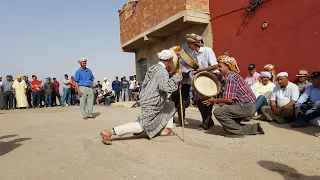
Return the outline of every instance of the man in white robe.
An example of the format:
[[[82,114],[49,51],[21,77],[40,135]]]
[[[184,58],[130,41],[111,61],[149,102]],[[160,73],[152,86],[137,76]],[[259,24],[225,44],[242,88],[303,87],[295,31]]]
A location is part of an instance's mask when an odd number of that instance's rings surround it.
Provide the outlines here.
[[[27,96],[26,94],[27,88],[26,84],[24,80],[22,80],[22,76],[20,75],[18,75],[16,80],[14,82],[12,87],[15,94],[15,96],[17,103],[16,107],[19,108],[27,108],[28,106]]]

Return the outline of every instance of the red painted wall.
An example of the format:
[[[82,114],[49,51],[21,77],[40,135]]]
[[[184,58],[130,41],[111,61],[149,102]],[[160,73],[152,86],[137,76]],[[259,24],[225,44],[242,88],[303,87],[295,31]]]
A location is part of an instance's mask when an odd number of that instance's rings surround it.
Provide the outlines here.
[[[241,74],[244,78],[248,73],[247,68],[248,64],[252,63],[256,64],[257,70],[262,71],[265,64],[271,63],[275,65],[277,72],[284,71],[288,71],[290,80],[293,80],[299,69],[305,69],[309,71],[309,75],[313,71],[320,71],[320,0],[271,0],[261,5],[259,9],[249,17],[244,9],[228,15],[213,19],[218,16],[232,11],[248,5],[251,0],[210,0],[210,12],[213,35],[213,48],[216,54],[220,55],[224,50],[228,50],[230,55],[236,58],[241,71]],[[262,30],[262,23],[268,21],[268,29]]]

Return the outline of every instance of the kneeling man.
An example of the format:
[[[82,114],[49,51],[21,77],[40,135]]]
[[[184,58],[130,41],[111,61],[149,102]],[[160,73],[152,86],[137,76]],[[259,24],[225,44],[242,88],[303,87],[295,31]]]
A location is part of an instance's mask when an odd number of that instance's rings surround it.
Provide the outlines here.
[[[236,59],[226,56],[218,59],[219,64],[218,65],[220,71],[225,79],[225,83],[223,95],[223,98],[211,98],[203,102],[203,103],[207,105],[219,103],[224,103],[226,104],[215,109],[213,113],[216,118],[227,132],[226,137],[243,137],[246,135],[265,134],[261,127],[260,123],[250,124],[241,124],[240,122],[246,118],[251,117],[255,114],[256,108],[255,103],[256,101],[255,96],[251,89],[244,80],[238,73],[239,69],[235,60]]]
[[[164,50],[157,54],[159,59],[160,59],[159,63],[149,68],[148,72],[146,74],[145,79],[142,85],[142,90],[140,94],[141,115],[139,116],[137,121],[118,126],[108,130],[104,130],[99,134],[102,136],[104,144],[108,145],[112,144],[111,139],[112,135],[119,135],[119,136],[132,133],[140,133],[145,131],[149,138],[152,138],[161,132],[161,135],[172,135],[175,133],[170,129],[166,127],[169,121],[169,120],[173,120],[173,116],[176,111],[174,102],[168,100],[168,93],[171,93],[177,90],[179,83],[182,79],[182,73],[180,69],[169,79],[169,74],[167,69],[169,69],[171,62],[173,58],[173,52],[169,50]]]

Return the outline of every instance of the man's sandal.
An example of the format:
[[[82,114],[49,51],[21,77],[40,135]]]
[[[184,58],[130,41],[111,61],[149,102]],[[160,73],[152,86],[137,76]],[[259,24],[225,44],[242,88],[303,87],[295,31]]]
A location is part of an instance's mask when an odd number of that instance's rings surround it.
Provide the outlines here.
[[[101,133],[100,132],[101,139],[102,137],[102,142],[106,145],[112,145],[112,143],[111,139],[106,137],[106,136]]]

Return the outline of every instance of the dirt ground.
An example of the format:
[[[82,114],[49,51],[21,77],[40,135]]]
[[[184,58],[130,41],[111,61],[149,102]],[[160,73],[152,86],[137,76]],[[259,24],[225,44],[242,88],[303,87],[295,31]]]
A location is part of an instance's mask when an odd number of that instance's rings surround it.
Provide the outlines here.
[[[189,109],[186,114],[185,142],[182,142],[178,136],[170,137],[158,137],[151,140],[127,136],[115,139],[112,146],[106,146],[102,144],[99,134],[102,128],[108,128],[128,122],[134,121],[139,113],[139,109],[135,109],[123,107],[108,107],[96,106],[94,111],[95,119],[84,121],[81,117],[79,107],[61,107],[26,110],[0,111],[0,180],[31,179],[42,180],[46,179],[55,180],[62,180],[131,179],[166,179],[192,180],[196,179],[233,180],[249,180],[268,179],[277,180],[310,179],[320,180],[320,139],[312,135],[316,132],[320,132],[320,127],[311,127],[300,129],[291,129],[289,125],[280,125],[272,123],[262,122],[267,135],[258,135],[235,139],[225,138],[223,129],[217,121],[213,129],[209,131],[197,131],[201,119],[199,112],[195,109]],[[174,129],[181,137],[181,126]]]

